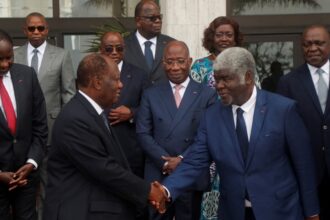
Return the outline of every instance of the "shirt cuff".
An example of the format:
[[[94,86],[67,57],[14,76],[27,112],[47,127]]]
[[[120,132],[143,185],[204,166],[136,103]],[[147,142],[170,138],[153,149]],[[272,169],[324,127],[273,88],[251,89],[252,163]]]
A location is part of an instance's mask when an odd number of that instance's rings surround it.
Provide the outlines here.
[[[30,159],[27,160],[27,163],[29,163],[33,165],[34,166],[34,170],[36,170],[38,167],[38,165],[35,160],[34,160],[30,158]]]
[[[166,186],[162,185],[164,188],[166,192],[168,198],[172,197],[171,196],[170,192],[167,188]]]

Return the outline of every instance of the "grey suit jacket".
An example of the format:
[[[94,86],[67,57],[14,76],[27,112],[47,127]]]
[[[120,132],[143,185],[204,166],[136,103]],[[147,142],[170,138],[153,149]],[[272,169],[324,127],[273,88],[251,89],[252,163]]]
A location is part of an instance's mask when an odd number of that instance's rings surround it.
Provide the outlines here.
[[[47,44],[45,51],[39,71],[37,75],[46,101],[47,115],[47,119],[49,131],[51,135],[51,131],[54,121],[59,113],[63,105],[69,101],[74,95],[76,90],[75,85],[75,75],[71,57],[69,53],[63,49],[52,45],[48,43]],[[28,65],[27,54],[27,44],[26,44],[14,50],[14,55],[15,63],[18,63]],[[49,136],[48,143],[50,143],[50,134]]]
[[[125,61],[134,65],[142,69],[148,73],[149,79],[151,84],[160,83],[158,82],[167,81],[167,79],[162,63],[163,51],[165,47],[168,42],[174,40],[174,39],[166,35],[160,34],[157,38],[156,51],[155,58],[152,69],[150,71],[149,69],[144,56],[143,52],[135,35],[136,31],[135,31],[125,38],[125,54],[124,59]]]

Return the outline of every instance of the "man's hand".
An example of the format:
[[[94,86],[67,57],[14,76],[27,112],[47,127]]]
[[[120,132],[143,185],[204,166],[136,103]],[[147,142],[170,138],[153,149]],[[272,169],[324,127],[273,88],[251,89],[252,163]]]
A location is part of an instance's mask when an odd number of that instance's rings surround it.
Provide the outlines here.
[[[20,187],[26,185],[27,183],[27,179],[28,175],[32,172],[34,168],[33,164],[27,163],[18,169],[13,175],[13,179],[14,180],[10,181],[9,186],[10,186],[9,190],[12,190],[16,188],[16,187]]]
[[[164,188],[159,182],[155,181],[152,183],[151,184],[151,190],[149,194],[149,200],[150,202],[157,211],[162,214],[163,213],[165,213],[166,209],[166,202],[170,200],[169,199],[167,196]]]
[[[133,116],[133,114],[131,110],[127,107],[122,105],[114,109],[110,109],[112,110],[110,111],[108,117],[110,120],[110,124],[113,125],[117,124],[121,122],[130,120]]]
[[[180,157],[174,157],[162,156],[162,158],[165,162],[164,166],[163,167],[163,174],[170,174],[174,171],[181,161],[183,159]]]
[[[13,177],[14,173],[12,172],[0,172],[0,182],[5,184],[8,185],[9,185],[9,184],[13,179]]]

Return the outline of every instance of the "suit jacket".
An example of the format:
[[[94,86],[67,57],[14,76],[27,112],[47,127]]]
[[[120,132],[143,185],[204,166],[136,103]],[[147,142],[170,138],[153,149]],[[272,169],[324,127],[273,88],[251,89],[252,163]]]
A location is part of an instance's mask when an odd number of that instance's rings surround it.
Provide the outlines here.
[[[16,134],[12,135],[8,127],[6,118],[5,117],[3,111],[0,110],[0,170],[16,172],[18,168],[25,164],[28,159],[33,159],[39,166],[41,164],[47,139],[47,131],[46,112],[45,101],[36,74],[32,68],[18,64],[13,64],[10,71],[16,102],[17,111],[16,130]]]
[[[203,84],[190,80],[183,97],[179,108],[176,107],[175,101],[172,89],[168,82],[154,86],[146,90],[142,98],[137,120],[136,130],[140,144],[146,155],[145,172],[145,178],[147,181],[162,180],[165,176],[161,173],[165,161],[160,156],[174,156],[182,155],[184,158],[187,154],[189,147],[192,143],[197,130],[202,112],[217,100],[217,95],[215,91]],[[208,181],[202,181],[197,183],[195,189],[200,190],[205,190],[208,186]],[[209,175],[208,168],[205,176]]]
[[[120,75],[120,79],[123,85],[118,102],[112,106],[115,108],[119,106],[123,105],[129,108],[133,113],[133,120],[122,122],[118,124],[112,126],[116,134],[128,160],[133,173],[143,178],[144,166],[144,157],[143,152],[138,143],[136,133],[134,117],[138,109],[144,88],[148,85],[147,73],[139,68],[124,61]]]
[[[258,89],[247,158],[245,163],[237,139],[231,106],[225,106],[220,102],[207,109],[199,127],[197,137],[189,155],[184,159],[182,164],[163,183],[169,190],[174,199],[198,177],[203,167],[208,167],[211,161],[215,161],[221,180],[220,188],[219,213],[219,219],[244,220],[245,202],[245,196],[247,190],[256,219],[279,220],[301,220],[304,216],[310,216],[319,213],[314,160],[307,131],[298,113],[294,102],[286,98]]]
[[[63,105],[71,99],[75,93],[75,75],[72,60],[70,54],[62,48],[56,47],[48,43],[47,44],[39,71],[37,75],[43,92],[45,97],[46,102],[47,114],[47,119],[49,130],[49,136],[48,143],[50,143],[50,137],[53,124]],[[14,58],[16,63],[28,65],[27,54],[27,50],[28,46],[26,44],[14,50]]]
[[[149,190],[150,192],[150,184],[132,174],[130,170],[129,165],[116,137],[110,134],[102,118],[85,98],[78,92],[63,109],[59,115],[54,125],[53,134],[53,140],[50,151],[48,163],[48,184],[46,190],[46,198],[44,210],[44,220],[70,220],[74,219],[85,220],[104,220],[108,219],[117,220],[133,220],[135,213],[135,206],[146,206]]]
[[[326,170],[330,171],[330,128],[329,130],[330,122],[330,97],[329,92],[325,111],[323,114],[318,98],[307,64],[304,64],[288,74],[282,77],[278,85],[278,93],[293,99],[297,101],[298,105],[298,110],[301,115],[310,135],[314,154],[316,159],[319,181],[321,181],[326,174]],[[327,176],[330,176],[329,172]]]
[[[152,69],[150,71],[145,59],[143,51],[142,51],[137,38],[135,31],[125,38],[125,53],[124,60],[142,69],[148,73],[150,83],[153,84],[168,80],[167,79],[162,63],[163,51],[165,47],[168,42],[174,40],[174,39],[166,35],[160,34],[157,38],[156,51],[155,58]]]

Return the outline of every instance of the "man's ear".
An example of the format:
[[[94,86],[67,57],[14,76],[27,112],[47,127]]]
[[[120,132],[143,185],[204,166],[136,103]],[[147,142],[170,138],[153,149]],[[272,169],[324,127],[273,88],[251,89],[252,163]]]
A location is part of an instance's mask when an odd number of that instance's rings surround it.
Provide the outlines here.
[[[254,82],[254,77],[252,71],[248,70],[245,74],[245,80],[246,84],[253,84]]]
[[[92,87],[97,90],[101,90],[103,81],[102,80],[102,76],[94,75],[96,76],[93,76],[90,82],[91,82],[91,87]]]

